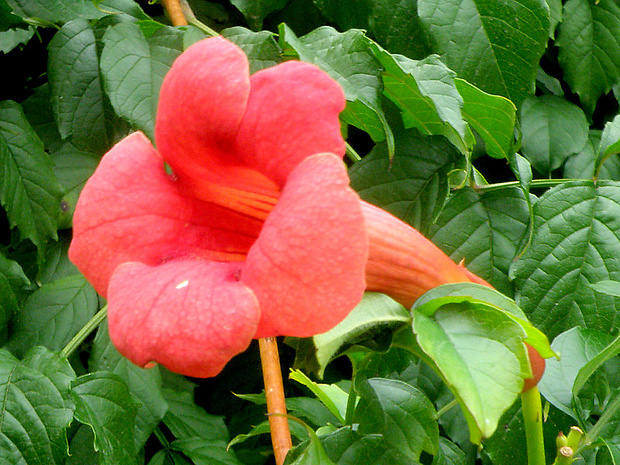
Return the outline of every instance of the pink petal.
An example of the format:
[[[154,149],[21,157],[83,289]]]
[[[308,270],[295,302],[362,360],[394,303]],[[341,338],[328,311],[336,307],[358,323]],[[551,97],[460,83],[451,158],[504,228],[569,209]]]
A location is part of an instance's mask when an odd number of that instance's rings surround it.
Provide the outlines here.
[[[260,236],[249,252],[241,280],[254,290],[261,307],[261,320],[255,337],[286,335],[304,337],[327,331],[340,322],[361,299],[365,288],[365,268],[368,251],[368,242],[359,197],[349,187],[349,180],[343,162],[333,155],[322,154],[307,158],[291,173],[277,205],[266,221]]]
[[[160,92],[156,123],[156,142],[159,151],[181,181],[195,195],[208,201],[214,195],[208,191],[214,183],[261,193],[272,193],[276,190],[272,182],[259,173],[248,169],[234,153],[234,144],[237,132],[245,111],[250,90],[249,67],[246,56],[240,48],[222,37],[215,37],[202,40],[192,45],[176,59],[165,78]]]
[[[144,367],[153,362],[159,363],[174,372],[193,377],[211,377],[217,375],[230,359],[247,348],[255,332],[260,313],[256,298],[250,289],[238,282],[239,264],[233,264],[186,260],[170,262],[153,268],[140,263],[125,263],[114,272],[109,287],[108,316],[110,336],[113,343],[122,354],[136,364]]]
[[[266,175],[280,186],[284,185],[289,174],[304,158],[321,153],[331,153],[343,157],[345,150],[345,144],[340,131],[339,113],[344,109],[346,103],[342,89],[335,81],[317,67],[307,63],[291,61],[258,72],[251,77],[251,91],[245,116],[239,132],[237,149],[248,164]]]
[[[263,222],[218,206],[198,201],[180,192],[176,183],[165,171],[161,158],[144,135],[136,133],[124,139],[105,155],[95,173],[89,180],[81,193],[73,220],[74,234],[69,256],[101,295],[106,296],[108,282],[112,273],[121,262],[136,261],[152,265],[180,256],[191,256],[222,260],[244,260],[247,251],[258,235]]]

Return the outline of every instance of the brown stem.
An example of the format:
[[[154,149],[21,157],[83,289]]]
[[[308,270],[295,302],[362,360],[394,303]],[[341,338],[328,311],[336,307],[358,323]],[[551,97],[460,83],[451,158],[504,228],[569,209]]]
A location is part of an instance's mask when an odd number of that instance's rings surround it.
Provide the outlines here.
[[[265,388],[269,423],[271,432],[272,442],[277,465],[282,465],[288,452],[292,446],[292,442],[289,429],[282,377],[281,369],[276,338],[275,337],[259,338],[259,345]]]
[[[179,0],[160,0],[168,15],[173,26],[182,26],[188,24],[181,8]]]

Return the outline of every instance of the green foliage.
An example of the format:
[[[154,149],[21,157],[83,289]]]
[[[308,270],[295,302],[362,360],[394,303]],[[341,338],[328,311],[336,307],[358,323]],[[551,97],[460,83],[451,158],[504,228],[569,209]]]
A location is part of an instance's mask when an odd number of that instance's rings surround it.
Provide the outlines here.
[[[142,370],[121,357],[110,341],[105,323],[96,329],[104,302],[67,258],[73,214],[81,189],[105,153],[130,131],[141,130],[153,140],[159,88],[172,62],[186,47],[207,35],[203,22],[245,50],[253,73],[293,58],[315,63],[342,86],[347,104],[340,121],[348,143],[350,184],[365,201],[378,205],[424,233],[449,256],[492,284],[499,292],[477,285],[451,284],[428,291],[410,310],[383,294],[369,293],[342,323],[326,333],[305,339],[287,338],[282,359],[294,445],[286,464],[352,464],[525,465],[525,427],[518,396],[530,372],[525,341],[547,359],[547,368],[539,388],[548,406],[544,428],[547,464],[554,460],[557,433],[579,425],[590,441],[576,453],[589,464],[602,465],[620,461],[620,239],[620,8],[615,0],[333,0],[189,1],[197,19],[190,26],[172,27],[154,2],[127,0],[0,0],[0,65],[4,71],[19,61],[17,80],[0,91],[0,462],[10,464],[263,465],[269,463],[271,451],[255,346],[234,360],[216,380],[187,380],[160,367]],[[76,352],[70,341],[76,337],[82,342]]]

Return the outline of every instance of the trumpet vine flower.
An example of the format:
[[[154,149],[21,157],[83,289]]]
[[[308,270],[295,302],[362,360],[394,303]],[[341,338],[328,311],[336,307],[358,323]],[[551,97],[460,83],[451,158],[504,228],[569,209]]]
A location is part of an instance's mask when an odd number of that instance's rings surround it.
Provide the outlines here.
[[[455,263],[417,231],[386,212],[363,201],[351,190],[343,159],[345,148],[338,117],[346,102],[338,84],[314,65],[292,61],[249,75],[247,58],[237,46],[220,37],[197,42],[179,56],[166,76],[161,89],[155,129],[156,147],[140,132],[127,136],[109,151],[83,189],[73,218],[74,236],[68,255],[108,303],[109,336],[120,352],[140,367],[158,362],[174,372],[196,377],[215,376],[233,356],[245,350],[253,338],[283,335],[306,337],[324,332],[341,322],[360,300],[365,289],[384,292],[409,307],[423,292],[443,283],[480,280]]]
[[[141,367],[157,362],[173,371],[196,377],[215,376],[232,356],[246,349],[253,338],[282,335],[305,337],[326,331],[340,322],[361,299],[364,291],[368,243],[359,197],[351,189],[343,160],[344,146],[338,117],[346,102],[340,86],[314,65],[292,61],[250,75],[246,56],[237,46],[220,37],[206,39],[193,45],[177,58],[162,84],[157,114],[156,149],[142,133],[133,133],[111,148],[83,189],[74,216],[74,237],[68,255],[108,303],[109,336],[120,352]]]

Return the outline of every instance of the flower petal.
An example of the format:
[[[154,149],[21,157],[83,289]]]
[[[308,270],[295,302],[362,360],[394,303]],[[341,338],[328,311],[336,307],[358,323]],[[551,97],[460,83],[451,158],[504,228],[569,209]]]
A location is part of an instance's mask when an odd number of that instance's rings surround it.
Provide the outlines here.
[[[344,109],[346,103],[342,89],[331,77],[314,65],[295,61],[290,61],[255,73],[251,78],[251,91],[245,116],[239,131],[237,149],[246,162],[272,179],[280,186],[284,185],[289,174],[304,158],[321,153],[332,153],[341,157],[345,154],[345,144],[340,131],[339,113]]]
[[[283,335],[303,337],[325,332],[340,322],[361,299],[365,288],[365,267],[368,251],[368,242],[359,197],[349,186],[349,180],[343,162],[332,154],[321,154],[307,158],[291,173],[277,205],[266,221],[260,236],[249,252],[241,278],[255,293],[261,306],[261,319],[256,337]]]
[[[166,173],[161,158],[143,134],[135,133],[122,140],[104,156],[94,175],[89,179],[80,196],[73,221],[74,231],[69,256],[101,295],[106,296],[109,277],[119,264],[130,261],[138,261],[151,265],[180,256],[195,256],[219,260],[243,260],[247,251],[259,233],[263,222],[218,206],[199,201],[182,193],[174,179]]]
[[[217,375],[230,359],[247,348],[255,332],[260,313],[257,300],[251,290],[238,281],[240,264],[182,260],[151,267],[140,263],[125,263],[114,272],[109,287],[108,316],[110,336],[116,348],[126,357],[139,366],[147,366],[153,362],[159,363],[174,372],[193,377],[211,377]]]

